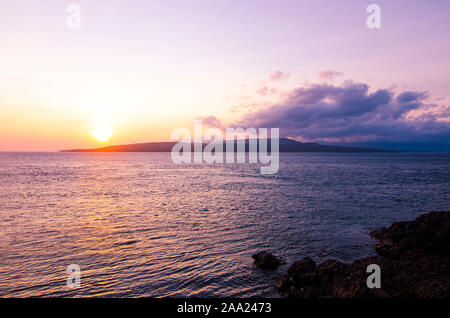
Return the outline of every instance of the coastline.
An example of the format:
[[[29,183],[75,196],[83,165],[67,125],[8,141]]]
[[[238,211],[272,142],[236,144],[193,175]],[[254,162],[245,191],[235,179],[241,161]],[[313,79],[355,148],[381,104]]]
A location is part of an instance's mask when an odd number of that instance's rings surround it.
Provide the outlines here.
[[[437,298],[450,298],[450,211],[428,212],[412,221],[396,222],[389,226],[371,232],[370,236],[379,241],[374,250],[379,255],[358,259],[349,265],[332,259],[317,265],[313,260],[307,257],[293,263],[284,275],[280,276],[277,280],[277,287],[283,296],[298,298],[381,298],[389,297]],[[371,263],[379,266],[381,270],[381,288],[367,288],[367,279],[370,274],[366,270]]]

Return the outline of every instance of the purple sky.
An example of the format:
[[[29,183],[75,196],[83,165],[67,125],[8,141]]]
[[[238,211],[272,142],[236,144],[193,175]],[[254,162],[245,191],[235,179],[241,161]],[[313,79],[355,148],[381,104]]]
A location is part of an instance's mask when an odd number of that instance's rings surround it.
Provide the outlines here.
[[[386,115],[391,107],[399,107],[397,97],[406,92],[426,92],[426,99],[420,99],[420,104],[403,111],[399,118],[389,118],[392,128],[414,129],[414,140],[425,135],[424,141],[445,139],[448,135],[450,87],[448,77],[450,70],[450,1],[307,1],[228,0],[188,1],[181,0],[141,1],[66,1],[50,0],[36,1],[17,0],[0,2],[0,116],[5,124],[0,127],[0,150],[53,150],[94,145],[90,131],[98,121],[108,120],[116,134],[110,143],[120,143],[169,139],[173,127],[191,127],[193,118],[213,115],[226,124],[244,122],[257,117],[260,123],[283,126],[288,124],[281,118],[278,123],[265,118],[289,107],[303,118],[287,127],[284,135],[312,141],[324,139],[339,141],[365,141],[371,136],[374,141],[407,141],[409,130],[401,132],[402,138],[395,140],[381,133],[385,123],[371,126],[369,135],[353,129],[343,139],[341,130],[333,136],[333,125],[322,117],[312,124],[321,134],[306,128],[304,118],[320,111],[341,121],[349,123],[349,118],[329,110],[346,106],[332,101],[336,96],[331,93],[311,106],[299,101],[293,106],[292,94],[319,86],[348,93],[352,86],[367,85],[367,90],[359,97],[363,99],[379,90],[386,90],[391,98],[386,106],[363,111],[371,114],[370,123]],[[66,6],[72,2],[80,5],[82,26],[78,31],[66,28]],[[382,24],[380,29],[368,29],[366,25],[366,6],[371,3],[380,4]],[[356,115],[351,121],[352,128],[364,119]]]

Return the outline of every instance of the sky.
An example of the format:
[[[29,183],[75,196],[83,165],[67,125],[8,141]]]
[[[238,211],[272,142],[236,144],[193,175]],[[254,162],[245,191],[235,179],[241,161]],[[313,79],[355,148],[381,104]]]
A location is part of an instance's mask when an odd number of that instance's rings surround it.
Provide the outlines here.
[[[174,129],[180,127],[192,128],[194,119],[202,118],[217,127],[279,127],[281,135],[299,140],[339,144],[376,145],[417,145],[415,149],[450,150],[450,84],[450,1],[368,1],[208,0],[141,0],[120,1],[116,0],[76,1],[46,0],[38,1],[0,1],[0,151],[50,151],[140,142],[169,140]],[[368,29],[366,8],[372,2],[381,7],[381,28]],[[80,28],[69,28],[67,6],[73,3],[80,7]],[[104,126],[114,132],[107,142],[100,142],[91,133]]]

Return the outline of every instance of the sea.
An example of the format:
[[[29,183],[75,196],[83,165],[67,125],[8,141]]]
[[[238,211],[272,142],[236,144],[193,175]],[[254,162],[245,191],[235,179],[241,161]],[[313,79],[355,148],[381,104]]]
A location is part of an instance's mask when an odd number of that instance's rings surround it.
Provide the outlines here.
[[[272,175],[261,175],[259,164],[173,164],[169,153],[5,153],[0,153],[0,297],[281,297],[276,289],[275,278],[284,273],[292,262],[308,256],[318,262],[333,258],[346,262],[374,254],[375,241],[369,237],[370,231],[401,221],[411,220],[426,212],[450,209],[450,154],[428,153],[281,153],[279,172]],[[285,263],[273,272],[259,269],[253,265],[252,254],[265,250],[283,258]],[[73,289],[73,274],[67,269],[72,265],[79,267],[79,287]]]

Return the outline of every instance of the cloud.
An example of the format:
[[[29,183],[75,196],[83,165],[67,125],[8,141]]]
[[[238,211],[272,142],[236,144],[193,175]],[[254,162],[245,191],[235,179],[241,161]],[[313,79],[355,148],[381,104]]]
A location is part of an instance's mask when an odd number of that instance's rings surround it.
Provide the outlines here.
[[[319,76],[321,79],[328,80],[333,80],[335,77],[343,75],[343,73],[338,71],[326,70],[327,71],[323,71],[319,72]]]
[[[287,79],[291,76],[291,73],[287,73],[277,70],[279,71],[274,71],[270,76],[270,80],[273,81],[281,81]]]
[[[311,141],[348,142],[383,141],[397,142],[419,141],[424,142],[442,140],[448,142],[450,135],[450,122],[442,120],[450,116],[450,107],[444,107],[438,112],[427,111],[434,105],[426,104],[427,92],[404,91],[397,94],[391,89],[379,89],[371,92],[367,84],[348,81],[340,86],[325,84],[318,84],[297,88],[291,91],[286,99],[279,103],[248,113],[233,125],[239,127],[279,127],[283,136],[297,137]],[[419,114],[412,118],[408,116],[411,111],[415,111]]]
[[[213,128],[217,128],[222,129],[222,124],[220,120],[214,116],[208,116],[206,117],[200,117],[196,119],[201,120],[202,120],[202,124],[205,126]]]
[[[402,103],[409,102],[426,99],[428,96],[427,92],[415,92],[407,91],[402,93],[397,96],[397,101]]]
[[[277,93],[278,90],[274,88],[269,88],[269,87],[265,85],[258,90],[256,92],[261,95],[264,96],[271,94],[273,94]]]

